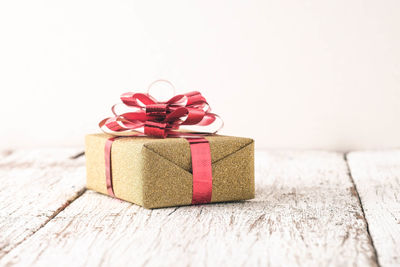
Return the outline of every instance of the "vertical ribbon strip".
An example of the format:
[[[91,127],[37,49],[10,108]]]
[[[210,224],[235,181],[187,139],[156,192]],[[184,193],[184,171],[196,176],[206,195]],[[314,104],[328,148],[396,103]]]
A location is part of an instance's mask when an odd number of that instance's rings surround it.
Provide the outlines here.
[[[112,172],[111,155],[112,143],[119,137],[113,137],[108,139],[107,140],[105,146],[104,153],[105,151],[105,167],[106,181],[107,191],[110,196],[115,197],[116,197],[114,193],[112,179]]]
[[[187,138],[190,144],[192,163],[193,185],[192,204],[200,204],[207,203],[211,202],[212,190],[212,172],[211,155],[209,143],[205,138]]]
[[[186,138],[188,141],[190,146],[192,162],[193,183],[192,204],[202,204],[211,202],[212,192],[212,172],[211,153],[209,143],[205,138],[200,137],[198,138]],[[105,146],[105,163],[106,181],[107,191],[110,196],[116,197],[113,189],[111,155],[112,143],[119,137],[112,137],[107,140]]]

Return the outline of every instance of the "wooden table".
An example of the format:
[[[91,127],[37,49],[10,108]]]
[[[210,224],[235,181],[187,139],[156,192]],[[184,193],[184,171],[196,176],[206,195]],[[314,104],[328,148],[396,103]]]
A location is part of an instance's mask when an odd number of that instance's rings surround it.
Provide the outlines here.
[[[353,152],[347,154],[322,151],[256,151],[256,198],[251,201],[147,210],[132,204],[108,197],[85,189],[85,175],[84,156],[78,156],[80,149],[48,149],[44,150],[28,150],[2,151],[0,158],[0,266],[269,266],[324,266],[328,265],[337,266],[385,266],[400,265],[400,150]]]

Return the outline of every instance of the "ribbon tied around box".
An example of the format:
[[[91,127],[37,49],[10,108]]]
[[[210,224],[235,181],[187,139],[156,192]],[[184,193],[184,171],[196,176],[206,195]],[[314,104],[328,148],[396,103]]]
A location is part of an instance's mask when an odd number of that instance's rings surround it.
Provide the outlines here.
[[[99,127],[106,133],[113,135],[105,144],[105,155],[106,179],[107,191],[110,196],[116,197],[114,191],[112,183],[111,153],[112,143],[119,138],[131,136],[147,136],[159,138],[174,137],[182,137],[187,139],[190,147],[192,162],[193,184],[192,204],[210,203],[212,194],[212,171],[210,147],[208,141],[204,136],[217,133],[223,126],[223,122],[217,114],[211,113],[211,109],[205,98],[197,91],[176,95],[166,101],[158,101],[148,93],[154,84],[162,82],[169,84],[175,90],[172,84],[166,80],[157,80],[150,84],[147,93],[137,93],[129,92],[122,94],[120,98],[122,103],[113,105],[111,109],[114,116],[104,119],[99,123]],[[197,130],[198,126],[203,129],[201,131]],[[124,111],[117,111],[122,107]]]

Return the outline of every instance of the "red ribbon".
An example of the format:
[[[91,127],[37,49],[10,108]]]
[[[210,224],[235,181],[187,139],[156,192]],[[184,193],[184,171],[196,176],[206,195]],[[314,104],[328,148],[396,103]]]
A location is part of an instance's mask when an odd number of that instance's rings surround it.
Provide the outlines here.
[[[121,99],[126,108],[136,109],[134,112],[127,112],[119,114],[116,111],[117,104],[112,107],[113,117],[104,119],[99,123],[99,127],[105,132],[115,136],[106,140],[105,151],[106,179],[107,191],[110,196],[116,197],[114,193],[112,181],[111,156],[112,143],[116,140],[117,136],[150,136],[162,138],[168,137],[183,137],[187,139],[190,145],[192,162],[193,184],[192,204],[210,203],[212,194],[212,171],[210,147],[208,142],[203,136],[209,134],[214,134],[223,126],[223,122],[219,119],[218,115],[211,113],[211,109],[206,100],[199,92],[191,92],[184,94],[175,96],[165,102],[158,102],[148,94],[138,93],[126,93],[122,94]],[[218,120],[220,121],[220,125],[218,129],[213,132],[183,131],[178,130],[183,125],[209,126]]]
[[[107,140],[105,146],[105,160],[106,180],[106,185],[108,194],[113,197],[116,197],[113,190],[112,177],[111,153],[112,143],[118,138],[116,137],[112,137]]]
[[[156,100],[148,94],[130,92],[122,94],[121,99],[124,107],[133,110],[130,112],[124,112],[120,114],[116,110],[119,104],[113,105],[112,110],[114,116],[109,118],[104,119],[99,123],[99,127],[105,132],[118,136],[151,136],[164,138],[168,136],[180,136],[187,135],[189,129],[189,135],[197,134],[210,134],[215,133],[222,128],[223,123],[219,116],[210,112],[211,109],[206,100],[199,92],[195,91],[184,94],[177,95],[165,102],[160,102]],[[204,127],[213,125],[216,126],[214,122],[219,122],[219,127],[213,131],[210,130],[201,132],[195,131],[188,128],[183,132],[179,130],[181,126],[202,126]]]
[[[209,143],[205,138],[190,138],[186,140],[188,140],[190,145],[192,160],[193,183],[192,204],[197,204],[208,203],[211,201],[212,191],[212,174],[211,155]]]

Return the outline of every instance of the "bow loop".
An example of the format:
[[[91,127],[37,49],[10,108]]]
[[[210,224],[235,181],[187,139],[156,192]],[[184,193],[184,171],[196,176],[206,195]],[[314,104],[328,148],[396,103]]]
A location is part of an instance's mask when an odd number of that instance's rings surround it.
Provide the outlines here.
[[[113,105],[112,110],[114,117],[104,119],[99,123],[99,127],[105,132],[117,136],[150,136],[162,138],[169,136],[179,136],[196,135],[213,134],[223,127],[223,121],[215,114],[211,113],[211,109],[206,100],[198,90],[184,94],[176,95],[167,101],[163,102],[158,101],[149,94],[128,92],[121,95],[121,101],[125,107],[135,110],[134,112],[125,112],[121,114],[117,113],[115,107],[120,104]],[[189,128],[181,132],[180,127],[185,125],[191,127],[196,126],[209,127],[217,121],[219,122],[219,127],[214,131],[207,130],[200,132]]]
[[[121,101],[126,105],[132,107],[144,107],[147,105],[156,104],[157,102],[154,98],[147,94],[127,92],[121,95]]]
[[[183,107],[187,105],[188,99],[185,95],[176,95],[166,102],[168,104],[172,106],[179,106]]]

